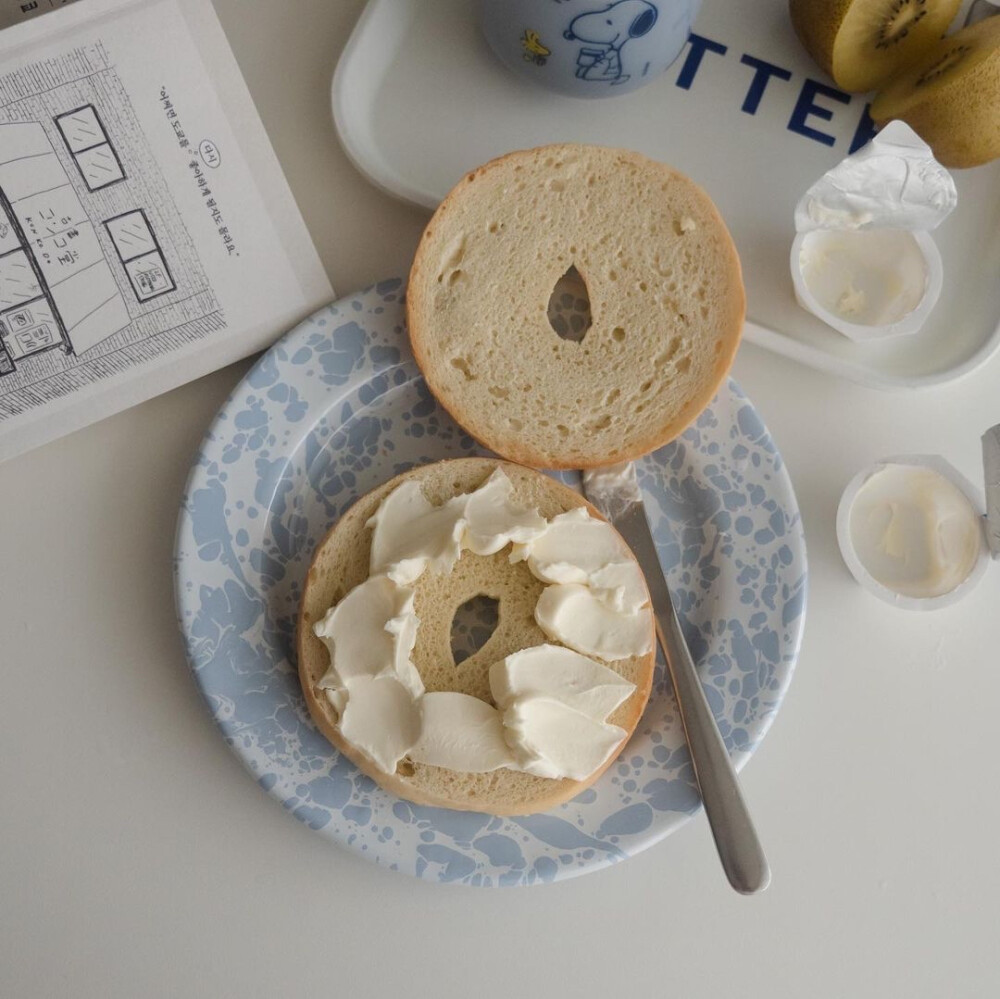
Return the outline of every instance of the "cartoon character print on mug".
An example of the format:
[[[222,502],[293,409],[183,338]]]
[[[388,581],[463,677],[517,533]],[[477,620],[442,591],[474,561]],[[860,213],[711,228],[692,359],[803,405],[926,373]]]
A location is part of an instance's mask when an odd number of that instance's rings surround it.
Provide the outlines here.
[[[480,0],[480,19],[485,38],[502,62],[517,74],[560,93],[580,97],[607,97],[630,92],[658,77],[674,62],[686,43],[701,0],[612,0],[606,3],[585,0]]]

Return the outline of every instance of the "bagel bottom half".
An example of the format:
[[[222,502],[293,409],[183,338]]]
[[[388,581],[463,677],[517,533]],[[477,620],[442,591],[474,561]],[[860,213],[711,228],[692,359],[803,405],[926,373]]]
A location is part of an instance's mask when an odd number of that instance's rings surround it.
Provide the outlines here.
[[[337,713],[317,685],[329,666],[329,652],[313,632],[313,624],[369,575],[371,532],[365,525],[385,497],[406,479],[418,480],[427,499],[437,505],[454,496],[476,490],[500,465],[513,484],[516,503],[537,509],[545,519],[584,505],[595,518],[601,515],[570,488],[534,470],[488,458],[453,459],[415,468],[362,496],[336,524],[318,546],[305,583],[298,624],[297,643],[299,674],[308,708],[318,727],[336,748],[385,789],[415,803],[503,815],[520,815],[547,810],[574,797],[597,779],[612,761],[583,781],[544,778],[506,768],[487,773],[460,772],[403,759],[393,774],[384,773],[366,756],[342,738],[337,726]],[[489,667],[511,653],[549,641],[534,620],[534,607],[545,585],[533,576],[524,562],[510,564],[508,546],[492,556],[480,556],[466,550],[447,576],[425,571],[415,584],[415,609],[420,622],[412,658],[427,691],[458,691],[492,703],[488,679]],[[456,666],[451,649],[451,628],[456,609],[478,594],[498,600],[498,623],[491,637],[472,655]],[[655,653],[604,663],[637,688],[606,720],[633,735],[651,690]]]

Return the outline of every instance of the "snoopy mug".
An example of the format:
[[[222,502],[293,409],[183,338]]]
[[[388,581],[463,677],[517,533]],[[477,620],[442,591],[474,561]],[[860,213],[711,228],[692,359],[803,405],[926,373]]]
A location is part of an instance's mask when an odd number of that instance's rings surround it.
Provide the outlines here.
[[[486,39],[501,61],[516,73],[563,94],[578,97],[609,97],[635,90],[664,72],[676,59],[686,42],[702,0],[480,0],[480,20]]]

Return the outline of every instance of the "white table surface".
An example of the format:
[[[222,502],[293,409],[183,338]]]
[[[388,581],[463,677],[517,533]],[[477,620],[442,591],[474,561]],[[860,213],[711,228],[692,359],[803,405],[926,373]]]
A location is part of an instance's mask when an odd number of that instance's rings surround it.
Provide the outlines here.
[[[781,714],[742,779],[773,868],[773,886],[760,898],[739,898],[724,882],[703,816],[636,859],[595,874],[542,888],[481,891],[425,884],[370,865],[308,831],[255,786],[215,730],[187,669],[174,618],[170,565],[176,509],[190,459],[210,417],[249,364],[238,364],[0,467],[0,997],[421,996],[664,995],[686,997],[985,997],[1000,994],[997,717],[1000,698],[1000,566],[958,607],[928,615],[895,611],[857,588],[835,548],[834,517],[840,490],[860,467],[883,455],[912,450],[944,454],[971,479],[980,476],[978,434],[1000,418],[1000,357],[957,386],[904,396],[867,391],[744,345],[734,371],[774,433],[792,474],[806,524],[811,572],[807,626],[799,667]],[[218,11],[334,285],[342,294],[406,270],[426,216],[383,196],[356,174],[337,144],[328,112],[328,81],[362,0],[217,0]]]

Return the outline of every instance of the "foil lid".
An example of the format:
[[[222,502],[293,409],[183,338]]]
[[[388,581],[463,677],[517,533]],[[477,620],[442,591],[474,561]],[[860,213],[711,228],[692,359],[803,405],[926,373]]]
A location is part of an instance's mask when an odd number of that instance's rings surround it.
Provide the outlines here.
[[[864,147],[835,166],[809,188],[795,209],[795,228],[799,232],[821,229],[853,229],[892,228],[926,232],[937,227],[957,205],[957,193],[951,173],[935,160],[929,146],[904,122],[894,121],[887,125]]]
[[[985,476],[986,512],[986,531],[991,554],[994,559],[1000,559],[1000,423],[986,432],[982,438],[982,442]]]

